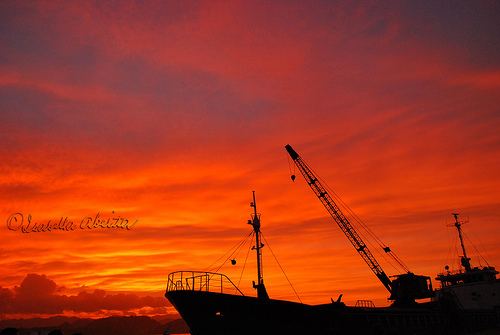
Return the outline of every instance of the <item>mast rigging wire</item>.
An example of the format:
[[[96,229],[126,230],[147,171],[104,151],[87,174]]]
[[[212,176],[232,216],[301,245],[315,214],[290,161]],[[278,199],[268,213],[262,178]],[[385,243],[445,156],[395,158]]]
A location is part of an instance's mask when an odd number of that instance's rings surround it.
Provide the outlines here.
[[[254,235],[254,231],[252,231],[252,237],[250,239],[250,247],[249,245],[248,250],[245,259],[242,270],[241,271],[240,275],[237,285],[238,289],[239,288],[243,274],[245,269],[249,254],[251,250],[252,239]]]
[[[469,243],[473,247],[480,259],[481,259],[485,262],[488,267],[490,267],[490,264],[488,262],[482,255],[476,246],[469,237],[463,230],[462,233],[465,237]]]
[[[240,241],[234,245],[211,264],[207,267],[205,271],[213,272],[217,272],[227,261],[241,246],[243,244],[247,241],[249,237],[253,235],[253,231],[252,231]],[[218,266],[216,271],[211,271],[211,269],[215,269],[214,265],[220,261],[225,255],[233,249],[235,250],[222,262],[220,266]]]
[[[285,277],[296,296],[300,302],[301,303],[303,303],[295,289],[285,272],[283,268],[275,255],[269,243],[262,232],[261,231],[261,235],[269,248],[270,251]]]

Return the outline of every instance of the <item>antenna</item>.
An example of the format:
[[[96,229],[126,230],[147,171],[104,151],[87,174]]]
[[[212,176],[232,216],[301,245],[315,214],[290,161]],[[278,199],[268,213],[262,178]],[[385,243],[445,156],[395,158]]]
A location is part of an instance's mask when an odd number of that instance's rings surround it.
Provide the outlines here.
[[[462,266],[467,270],[465,271],[471,271],[471,266],[470,262],[471,258],[467,257],[467,255],[463,239],[461,227],[463,224],[463,222],[459,221],[459,213],[452,213],[453,216],[456,222],[452,225],[456,227],[456,228],[458,232],[460,242],[463,253],[463,256],[461,256],[461,262]]]

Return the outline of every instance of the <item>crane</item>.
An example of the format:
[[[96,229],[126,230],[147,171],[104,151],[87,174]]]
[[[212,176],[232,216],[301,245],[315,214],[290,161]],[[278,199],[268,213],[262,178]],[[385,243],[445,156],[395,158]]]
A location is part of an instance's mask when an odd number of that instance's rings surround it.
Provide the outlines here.
[[[392,279],[387,275],[347,217],[336,203],[322,184],[319,179],[294,149],[288,144],[284,147],[288,153],[309,186],[358,253],[387,290],[390,294],[389,299],[394,301],[395,305],[402,305],[415,304],[415,299],[430,298],[433,294],[431,282],[429,276],[416,275],[411,272],[405,267],[408,272],[397,275]],[[390,248],[385,246],[383,249],[387,254],[391,252]]]

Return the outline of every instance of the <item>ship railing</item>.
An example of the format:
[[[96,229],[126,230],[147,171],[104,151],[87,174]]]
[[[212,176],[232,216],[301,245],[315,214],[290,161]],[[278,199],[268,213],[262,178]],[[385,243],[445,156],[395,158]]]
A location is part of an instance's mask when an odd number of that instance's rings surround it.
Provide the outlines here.
[[[238,294],[243,296],[244,295],[239,289],[226,275],[218,273],[210,272],[188,271],[179,271],[168,274],[167,292],[174,291],[183,291],[187,290],[194,291],[203,291],[217,293]]]
[[[357,300],[355,307],[364,308],[375,308],[375,306],[372,300]]]

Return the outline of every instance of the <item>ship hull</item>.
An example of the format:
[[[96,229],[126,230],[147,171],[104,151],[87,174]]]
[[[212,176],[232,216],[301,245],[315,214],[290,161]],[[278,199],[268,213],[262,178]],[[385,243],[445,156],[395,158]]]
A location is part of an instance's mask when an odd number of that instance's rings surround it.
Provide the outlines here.
[[[372,308],[348,307],[341,303],[335,303],[319,305],[309,305],[287,301],[270,299],[265,301],[252,297],[200,291],[180,290],[165,293],[168,299],[187,323],[193,335],[232,335],[261,334],[270,335],[285,334],[290,335],[297,334],[331,335],[346,334],[466,334],[485,329],[494,329],[498,326],[499,310],[486,310],[464,311],[449,305],[433,303],[422,304],[409,308],[398,308],[394,307]]]

